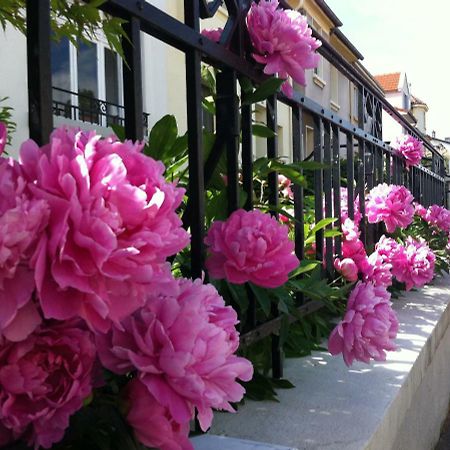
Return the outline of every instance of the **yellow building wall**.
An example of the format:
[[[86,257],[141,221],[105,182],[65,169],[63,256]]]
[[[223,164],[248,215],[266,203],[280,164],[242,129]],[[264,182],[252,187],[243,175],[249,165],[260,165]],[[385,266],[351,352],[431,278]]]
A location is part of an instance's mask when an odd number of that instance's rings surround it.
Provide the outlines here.
[[[167,46],[168,56],[167,73],[168,93],[168,111],[176,116],[179,125],[180,133],[184,133],[187,128],[186,101],[185,58],[182,52]],[[329,33],[334,25],[330,20],[320,9],[313,0],[290,0],[291,6],[303,10],[313,17],[315,21],[323,30],[323,37],[333,45],[349,62],[353,62],[356,58],[336,37]],[[292,160],[292,117],[290,108],[278,101],[278,154],[288,160]],[[202,20],[201,29],[207,29],[223,27],[227,19],[227,11],[221,6],[213,18]],[[183,6],[180,2],[170,1],[168,13],[183,22]],[[266,144],[264,139],[254,138],[255,158],[266,154]],[[254,119],[258,121],[265,123],[266,112],[263,103],[255,105]],[[325,60],[324,67],[329,71],[329,62]],[[308,122],[307,114],[304,121]],[[324,106],[329,108],[329,104]]]

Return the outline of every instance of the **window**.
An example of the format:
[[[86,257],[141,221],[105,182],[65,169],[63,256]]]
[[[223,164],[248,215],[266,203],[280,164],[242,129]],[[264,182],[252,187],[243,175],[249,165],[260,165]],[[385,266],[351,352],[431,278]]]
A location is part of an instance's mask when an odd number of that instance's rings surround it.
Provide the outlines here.
[[[323,79],[324,69],[324,63],[323,58],[320,54],[319,56],[319,59],[317,67],[314,68],[314,74],[318,77],[322,79]]]
[[[410,108],[410,100],[409,96],[407,92],[403,92],[403,108],[408,111]]]
[[[52,42],[52,77],[54,114],[77,120],[98,124],[102,126],[109,126],[113,124],[122,124],[123,120],[121,72],[121,61],[117,54],[112,51],[101,42],[93,43],[79,42],[77,48],[65,38],[58,42]]]
[[[121,65],[117,54],[112,51],[108,48],[104,48],[105,90],[105,97],[107,104],[107,120],[109,125],[118,123],[118,118],[121,117],[121,110],[119,105],[121,104],[120,95],[120,73]]]
[[[312,154],[314,150],[314,130],[311,126],[306,126],[305,129],[306,130],[305,135],[305,144],[306,156],[308,156]]]
[[[70,117],[71,111],[71,97],[70,93],[71,89],[70,58],[70,50],[68,38],[64,38],[57,44],[53,44],[51,48],[52,74],[53,94],[54,106],[57,114],[66,117]]]
[[[331,106],[338,110],[339,108],[339,72],[336,67],[335,67],[331,65],[330,70],[330,90]]]
[[[315,75],[314,80],[316,84],[323,88],[325,84],[323,80],[324,72],[324,61],[322,56],[320,54],[318,65],[317,67],[313,69]],[[321,36],[323,36],[323,30],[316,20],[309,14],[302,10],[301,9],[302,14],[306,16],[308,25]],[[321,81],[318,83],[317,78]]]
[[[79,120],[94,123],[99,123],[98,109],[98,72],[97,49],[97,45],[80,42],[77,51],[77,71],[79,102]]]
[[[358,120],[359,102],[359,94],[357,86],[353,84],[351,84],[351,114],[353,119]]]

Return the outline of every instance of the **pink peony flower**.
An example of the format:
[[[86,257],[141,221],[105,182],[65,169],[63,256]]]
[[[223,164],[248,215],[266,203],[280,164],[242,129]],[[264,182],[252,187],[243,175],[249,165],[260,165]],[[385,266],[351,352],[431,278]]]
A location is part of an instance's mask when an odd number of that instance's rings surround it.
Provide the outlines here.
[[[359,238],[360,236],[360,232],[356,224],[350,219],[346,219],[342,225],[343,236],[342,245],[342,254],[343,258],[352,259],[355,263],[359,272],[364,274],[371,270],[364,244]]]
[[[403,186],[389,185],[383,183],[375,187],[369,192],[366,204],[366,213],[369,223],[375,223],[384,222],[388,233],[393,233],[397,227],[406,228],[412,221],[414,213],[414,206],[412,205],[413,197],[409,190]]]
[[[165,262],[167,257],[181,250],[188,242],[188,236],[181,226],[181,222],[175,211],[181,202],[184,191],[163,179],[164,165],[141,153],[142,144],[122,143],[112,138],[102,139],[93,132],[87,133],[67,128],[59,128],[52,135],[50,144],[40,149],[33,141],[26,142],[21,148],[21,161],[34,196],[47,202],[51,212],[51,220],[34,258],[36,283],[45,317],[63,320],[81,316],[92,329],[104,332],[109,328],[111,322],[118,323],[145,303],[146,294],[155,284],[169,279],[170,274]]]
[[[394,255],[397,251],[400,251],[399,247],[402,247],[402,245],[398,243],[395,239],[387,237],[383,235],[375,246],[375,252],[381,256],[384,262],[391,263]]]
[[[383,286],[388,287],[392,285],[392,272],[391,274],[392,265],[384,261],[383,257],[376,251],[368,257],[368,261],[371,269],[364,273],[363,280],[367,282],[372,282],[376,286]]]
[[[404,158],[407,169],[410,167],[420,164],[421,160],[425,153],[423,145],[421,141],[409,135],[402,135],[396,139],[396,140],[393,144],[393,146],[396,151],[396,153]]]
[[[7,128],[5,124],[6,123],[4,123],[0,121],[0,155],[2,154],[6,146],[7,141],[8,137],[7,132]]]
[[[48,448],[62,439],[69,424],[69,417],[82,407],[84,399],[89,396],[92,390],[92,370],[97,355],[91,333],[81,328],[74,321],[43,326],[20,343],[3,343],[0,349],[0,422],[2,427],[9,432],[14,440],[24,439],[30,446]]]
[[[280,224],[272,217],[257,210],[247,212],[241,209],[232,213],[226,221],[215,221],[211,226],[204,241],[209,246],[209,256],[206,262],[206,267],[211,277],[217,279],[225,278],[232,283],[241,284],[250,281],[257,285],[269,288],[275,288],[281,286],[288,280],[288,274],[298,266],[299,262],[297,258],[293,253],[294,243],[288,238],[288,227]]]
[[[195,281],[181,279],[173,281],[173,292],[169,295],[159,295],[152,293],[144,307],[123,321],[121,327],[113,326],[109,334],[97,336],[97,344],[100,358],[104,366],[113,372],[121,374],[136,370],[139,378],[159,404],[168,409],[173,420],[183,426],[193,417],[195,407],[198,411],[198,416],[201,427],[205,431],[210,425],[213,417],[212,408],[234,411],[229,402],[238,402],[246,391],[235,379],[247,381],[252,377],[253,371],[250,362],[233,354],[237,349],[239,344],[238,333],[236,332],[237,316],[233,308],[225,306],[223,299],[212,285],[203,285],[200,279]]]
[[[408,236],[404,246],[398,246],[396,250],[391,257],[392,269],[392,274],[396,277],[398,281],[405,283],[407,291],[415,287],[419,288],[430,282],[433,278],[436,258],[433,252],[428,246],[424,240],[416,240]]]
[[[328,348],[332,355],[343,354],[344,361],[348,367],[356,360],[369,363],[371,359],[383,362],[386,358],[386,351],[391,351],[397,349],[392,340],[396,337],[398,330],[398,322],[395,312],[391,309],[390,295],[384,286],[375,286],[371,283],[358,282],[349,297],[344,318],[335,328],[329,337]]]
[[[35,289],[33,273],[29,266],[29,260],[32,255],[48,221],[49,209],[45,201],[31,198],[27,188],[27,184],[23,178],[18,164],[11,159],[0,158],[0,335],[16,342],[27,337],[36,327],[40,323],[41,319],[36,307],[32,300],[32,295]]]
[[[213,29],[205,29],[201,31],[202,36],[204,36],[213,41],[217,43],[220,41],[221,36],[223,32],[223,29],[221,28],[217,28]]]
[[[440,230],[446,233],[450,233],[450,210],[447,209],[441,206],[436,205],[432,205],[426,210],[426,214],[423,218],[427,223],[438,228]]]
[[[278,0],[262,0],[257,3],[253,2],[247,17],[247,25],[254,51],[253,56],[256,61],[265,65],[264,72],[269,75],[276,74],[282,78],[292,77],[294,81],[302,85],[306,85],[305,74],[305,69],[316,67],[319,61],[319,55],[314,52],[322,43],[311,36],[312,32],[307,23],[307,19],[297,11],[278,9],[279,4]],[[291,98],[294,89],[287,80],[282,87],[283,92]]]
[[[283,175],[278,175],[278,185],[282,195],[284,198],[293,200],[294,199],[294,195],[291,186],[292,183],[291,180]]]
[[[341,260],[336,258],[334,262],[334,266],[337,271],[339,271],[346,280],[352,282],[356,281],[358,278],[358,268],[354,260],[350,258],[345,258]]]
[[[127,421],[134,431],[136,437],[139,442],[148,447],[164,450],[193,450],[194,448],[188,438],[190,428],[188,421],[181,425],[172,419],[168,409],[157,402],[155,398],[149,391],[147,387],[138,379],[134,379],[127,384],[125,396],[129,409],[126,417]]]
[[[427,211],[427,210],[424,206],[419,203],[414,203],[415,213],[415,214],[424,219],[426,215]]]

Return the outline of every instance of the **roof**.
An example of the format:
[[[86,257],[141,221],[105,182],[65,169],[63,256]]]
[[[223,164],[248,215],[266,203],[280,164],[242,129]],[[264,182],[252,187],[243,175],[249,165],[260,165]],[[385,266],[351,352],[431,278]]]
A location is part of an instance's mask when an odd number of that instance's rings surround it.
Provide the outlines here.
[[[394,73],[382,74],[373,76],[375,79],[379,84],[382,88],[384,92],[390,92],[397,91],[399,88],[400,79],[401,75],[401,72],[396,72]]]
[[[343,24],[332,10],[324,0],[315,0],[316,4],[320,7],[325,14],[331,21],[335,27],[339,27],[343,25]]]
[[[417,97],[413,95],[411,97],[411,101],[413,104],[422,105],[428,106],[424,101]]]
[[[345,46],[360,60],[364,60],[364,57],[358,50],[342,32],[339,28],[336,27],[331,30],[332,34],[333,32]]]

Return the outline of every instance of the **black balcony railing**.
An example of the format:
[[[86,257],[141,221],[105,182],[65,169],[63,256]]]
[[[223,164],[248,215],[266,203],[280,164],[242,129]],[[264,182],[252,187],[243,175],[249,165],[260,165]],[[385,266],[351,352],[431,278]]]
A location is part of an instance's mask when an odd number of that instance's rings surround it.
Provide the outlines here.
[[[106,127],[110,127],[114,125],[124,126],[125,122],[125,110],[124,106],[98,99],[91,95],[81,93],[77,93],[56,87],[52,87],[53,114],[58,117],[62,117],[73,120],[95,124]],[[148,123],[149,113],[142,112],[144,134],[146,134],[148,129]]]
[[[249,40],[244,24],[251,2],[247,0],[225,0],[229,17],[219,45],[203,37],[199,31],[200,18],[212,15],[224,1],[184,0],[185,24],[146,1],[106,0],[100,7],[107,13],[125,19],[128,38],[122,42],[127,63],[123,65],[124,79],[124,109],[111,115],[103,102],[93,99],[89,108],[55,103],[53,110],[62,114],[97,122],[100,118],[123,121],[127,138],[140,140],[144,135],[142,96],[141,31],[185,54],[185,73],[182,82],[186,82],[186,99],[189,157],[189,175],[188,200],[183,219],[191,234],[191,277],[201,278],[204,270],[205,185],[211,177],[222,153],[226,150],[228,171],[227,208],[229,213],[238,208],[238,171],[240,166],[243,188],[247,195],[246,209],[253,209],[253,168],[252,105],[241,104],[237,93],[237,80],[245,77],[257,85],[268,78],[250,57]],[[292,153],[295,163],[305,159],[304,119],[308,116],[312,120],[314,132],[314,150],[312,156],[316,162],[326,163],[326,168],[316,170],[313,184],[315,200],[315,222],[323,218],[323,200],[327,216],[340,218],[340,196],[331,194],[340,190],[342,168],[347,174],[349,217],[354,218],[354,199],[359,195],[361,213],[365,215],[365,191],[382,182],[406,185],[422,205],[445,204],[444,159],[421,133],[407,122],[373,85],[324,40],[319,52],[349,80],[358,87],[358,126],[296,91],[292,99],[279,94],[266,100],[267,124],[274,132],[278,130],[277,105],[280,101],[292,109]],[[50,0],[27,0],[28,14],[28,53],[31,81],[29,89],[31,137],[41,143],[48,140],[52,122],[51,84],[48,77],[50,26],[49,20]],[[388,144],[382,141],[382,110],[386,111],[410,134],[422,140],[429,154],[428,167],[418,166],[406,172],[402,161]],[[205,162],[203,151],[201,62],[205,62],[217,68],[217,101],[216,140]],[[240,339],[244,346],[272,335],[272,368],[274,377],[282,376],[282,358],[278,333],[282,320],[275,309],[269,321],[260,322],[255,315],[256,301],[250,298],[248,326]],[[304,193],[302,187],[296,185],[294,190],[296,254],[301,260],[304,256]],[[333,260],[333,248],[340,257],[340,238],[325,238],[323,229],[316,233],[316,259],[325,261],[329,270]],[[298,301],[298,313],[288,319],[294,321],[319,309],[323,304],[305,298]],[[277,174],[270,173],[268,182],[271,193],[270,204],[277,205]],[[370,226],[362,229],[362,241],[372,243],[376,240],[379,228]],[[267,139],[267,156],[277,157],[277,134]],[[340,228],[339,220],[329,227]]]

